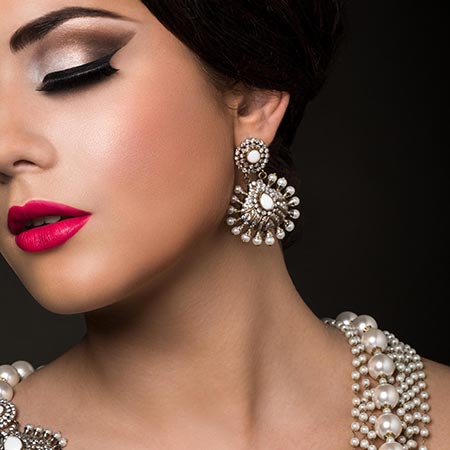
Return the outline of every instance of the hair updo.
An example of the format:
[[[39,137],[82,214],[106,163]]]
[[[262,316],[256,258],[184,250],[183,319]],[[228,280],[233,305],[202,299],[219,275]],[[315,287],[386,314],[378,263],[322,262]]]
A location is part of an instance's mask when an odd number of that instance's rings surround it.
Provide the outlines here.
[[[299,190],[300,178],[295,168],[290,147],[303,116],[307,103],[314,98],[325,81],[331,62],[343,33],[343,13],[342,0],[141,0],[156,18],[183,43],[192,50],[218,90],[222,93],[234,88],[239,83],[247,89],[255,88],[290,92],[290,100],[286,113],[270,146],[271,156],[265,172],[275,172],[286,177],[291,185]],[[288,233],[282,244],[284,250],[292,244],[302,228],[300,223],[292,233]]]

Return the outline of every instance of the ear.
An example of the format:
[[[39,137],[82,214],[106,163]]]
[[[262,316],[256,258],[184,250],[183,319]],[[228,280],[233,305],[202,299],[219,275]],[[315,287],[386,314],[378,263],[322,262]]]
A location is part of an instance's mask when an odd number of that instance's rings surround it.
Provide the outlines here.
[[[261,139],[269,146],[273,140],[289,104],[290,96],[288,92],[271,90],[252,89],[234,98],[235,105],[234,122],[234,130],[235,146],[237,146],[245,139],[249,137],[256,137]]]

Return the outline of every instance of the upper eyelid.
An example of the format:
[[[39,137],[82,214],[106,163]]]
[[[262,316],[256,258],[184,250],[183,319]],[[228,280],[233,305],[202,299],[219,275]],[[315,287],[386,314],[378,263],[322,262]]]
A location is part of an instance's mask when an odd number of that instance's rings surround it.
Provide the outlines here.
[[[66,69],[50,72],[49,73],[45,75],[44,79],[50,76],[58,75],[66,73],[72,73],[70,72],[80,71],[80,69],[88,67],[94,64],[95,63],[99,63],[103,61],[109,61],[114,55],[121,47],[118,48],[92,61],[90,61],[81,65],[71,67]]]

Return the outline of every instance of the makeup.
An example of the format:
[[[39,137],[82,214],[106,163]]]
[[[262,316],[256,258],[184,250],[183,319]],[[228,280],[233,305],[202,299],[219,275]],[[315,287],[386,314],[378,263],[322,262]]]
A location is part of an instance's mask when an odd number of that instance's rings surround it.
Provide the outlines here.
[[[9,209],[8,216],[8,227],[11,233],[15,235],[16,244],[23,250],[27,252],[37,252],[47,250],[61,245],[77,233],[87,222],[91,216],[91,213],[59,203],[40,200],[33,200],[28,202],[23,206],[14,206]]]

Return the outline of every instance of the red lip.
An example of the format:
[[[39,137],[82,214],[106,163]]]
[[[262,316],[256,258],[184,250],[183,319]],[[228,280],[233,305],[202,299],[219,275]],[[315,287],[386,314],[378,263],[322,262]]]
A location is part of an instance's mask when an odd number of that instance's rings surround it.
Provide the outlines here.
[[[16,243],[22,250],[33,252],[49,249],[62,244],[76,233],[88,220],[91,213],[64,204],[40,200],[31,200],[23,206],[14,206],[9,209],[7,222],[10,232],[16,236]],[[28,220],[44,216],[65,216],[69,218],[54,223],[26,230],[25,224]]]

